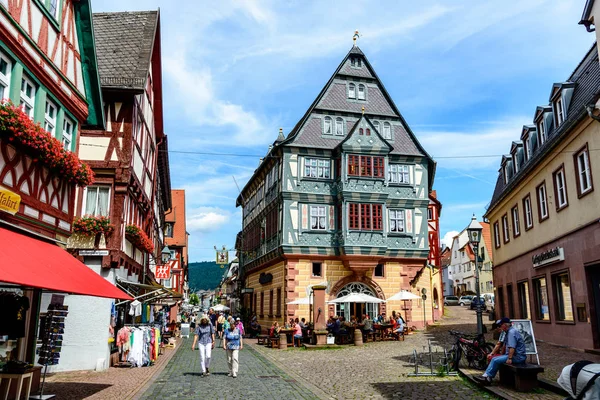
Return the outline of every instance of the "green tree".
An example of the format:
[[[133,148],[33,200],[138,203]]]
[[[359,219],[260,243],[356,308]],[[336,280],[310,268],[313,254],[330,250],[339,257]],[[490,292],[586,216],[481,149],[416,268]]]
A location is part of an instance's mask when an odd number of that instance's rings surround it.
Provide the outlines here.
[[[196,293],[192,293],[190,296],[189,303],[195,306],[199,304],[200,302],[198,295]]]

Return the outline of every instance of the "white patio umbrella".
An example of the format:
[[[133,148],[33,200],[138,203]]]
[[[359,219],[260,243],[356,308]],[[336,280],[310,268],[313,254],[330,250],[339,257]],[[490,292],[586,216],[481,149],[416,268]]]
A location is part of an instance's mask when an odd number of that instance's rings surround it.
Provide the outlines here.
[[[209,307],[215,311],[225,311],[230,310],[230,308],[224,305],[220,304],[217,305],[212,307]]]
[[[307,305],[311,304],[310,301],[311,300],[307,297],[305,298],[300,298],[293,301],[286,303],[289,305]]]
[[[405,290],[401,290],[401,291],[388,298],[388,301],[395,301],[399,300],[403,301],[421,299],[421,297],[410,292]],[[405,321],[407,321],[407,314],[406,305],[405,308]]]
[[[328,302],[329,303],[382,303],[387,301],[373,296],[362,293],[350,293],[350,294],[335,299]]]

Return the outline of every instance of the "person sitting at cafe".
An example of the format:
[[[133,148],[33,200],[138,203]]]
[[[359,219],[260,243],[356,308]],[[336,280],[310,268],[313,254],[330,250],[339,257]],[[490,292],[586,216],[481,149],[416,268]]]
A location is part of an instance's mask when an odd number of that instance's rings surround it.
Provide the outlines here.
[[[364,314],[366,315],[363,315],[363,319],[362,323],[363,325],[362,330],[364,334],[372,333],[373,331],[373,321],[369,318],[368,314]]]
[[[393,333],[392,333],[395,338],[399,340],[401,334],[402,336],[404,332],[404,321],[402,317],[398,314],[397,316],[395,328],[393,329]]]
[[[301,320],[297,323],[300,325],[301,329],[307,329],[307,326],[305,322],[306,321],[305,318],[301,318]]]
[[[250,325],[250,329],[251,335],[255,336],[261,334],[261,326],[257,321],[257,317],[255,314],[252,318]]]
[[[299,323],[294,322],[293,326],[292,327],[294,330],[294,336],[293,334],[294,342],[294,347],[296,347],[296,339],[298,339],[302,340],[303,336],[302,331],[302,329]]]
[[[337,335],[339,334],[341,326],[341,324],[339,320],[339,317],[337,315],[331,318],[329,323],[328,321],[327,328],[332,334]]]
[[[274,321],[269,331],[269,336],[273,338],[274,337],[279,337],[280,327],[278,321]]]

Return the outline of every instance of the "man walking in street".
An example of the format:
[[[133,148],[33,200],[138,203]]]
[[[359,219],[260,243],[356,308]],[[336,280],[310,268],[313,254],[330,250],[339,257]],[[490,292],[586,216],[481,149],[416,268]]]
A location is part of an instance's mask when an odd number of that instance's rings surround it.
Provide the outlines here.
[[[488,367],[483,375],[479,377],[475,377],[476,380],[485,385],[489,385],[492,381],[502,364],[523,364],[526,360],[526,348],[522,337],[515,327],[513,327],[510,318],[504,317],[499,322],[500,329],[506,333],[499,341],[488,357],[490,361]],[[505,354],[500,356],[495,355],[500,353],[503,347],[505,348]]]

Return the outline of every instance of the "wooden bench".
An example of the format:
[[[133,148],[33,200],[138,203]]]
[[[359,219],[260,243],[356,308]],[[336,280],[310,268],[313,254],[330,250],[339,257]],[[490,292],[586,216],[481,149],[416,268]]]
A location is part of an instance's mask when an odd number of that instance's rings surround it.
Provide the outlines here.
[[[268,343],[269,336],[267,335],[258,335],[257,338],[257,344],[262,345],[264,345]]]
[[[501,364],[499,371],[500,384],[506,386],[513,388],[519,392],[528,392],[538,387],[538,383],[537,374],[545,371],[544,368],[537,365],[527,364],[519,364],[515,365]]]
[[[270,339],[269,337],[271,348],[277,348],[278,350],[280,342],[280,338],[278,337],[271,337]]]

